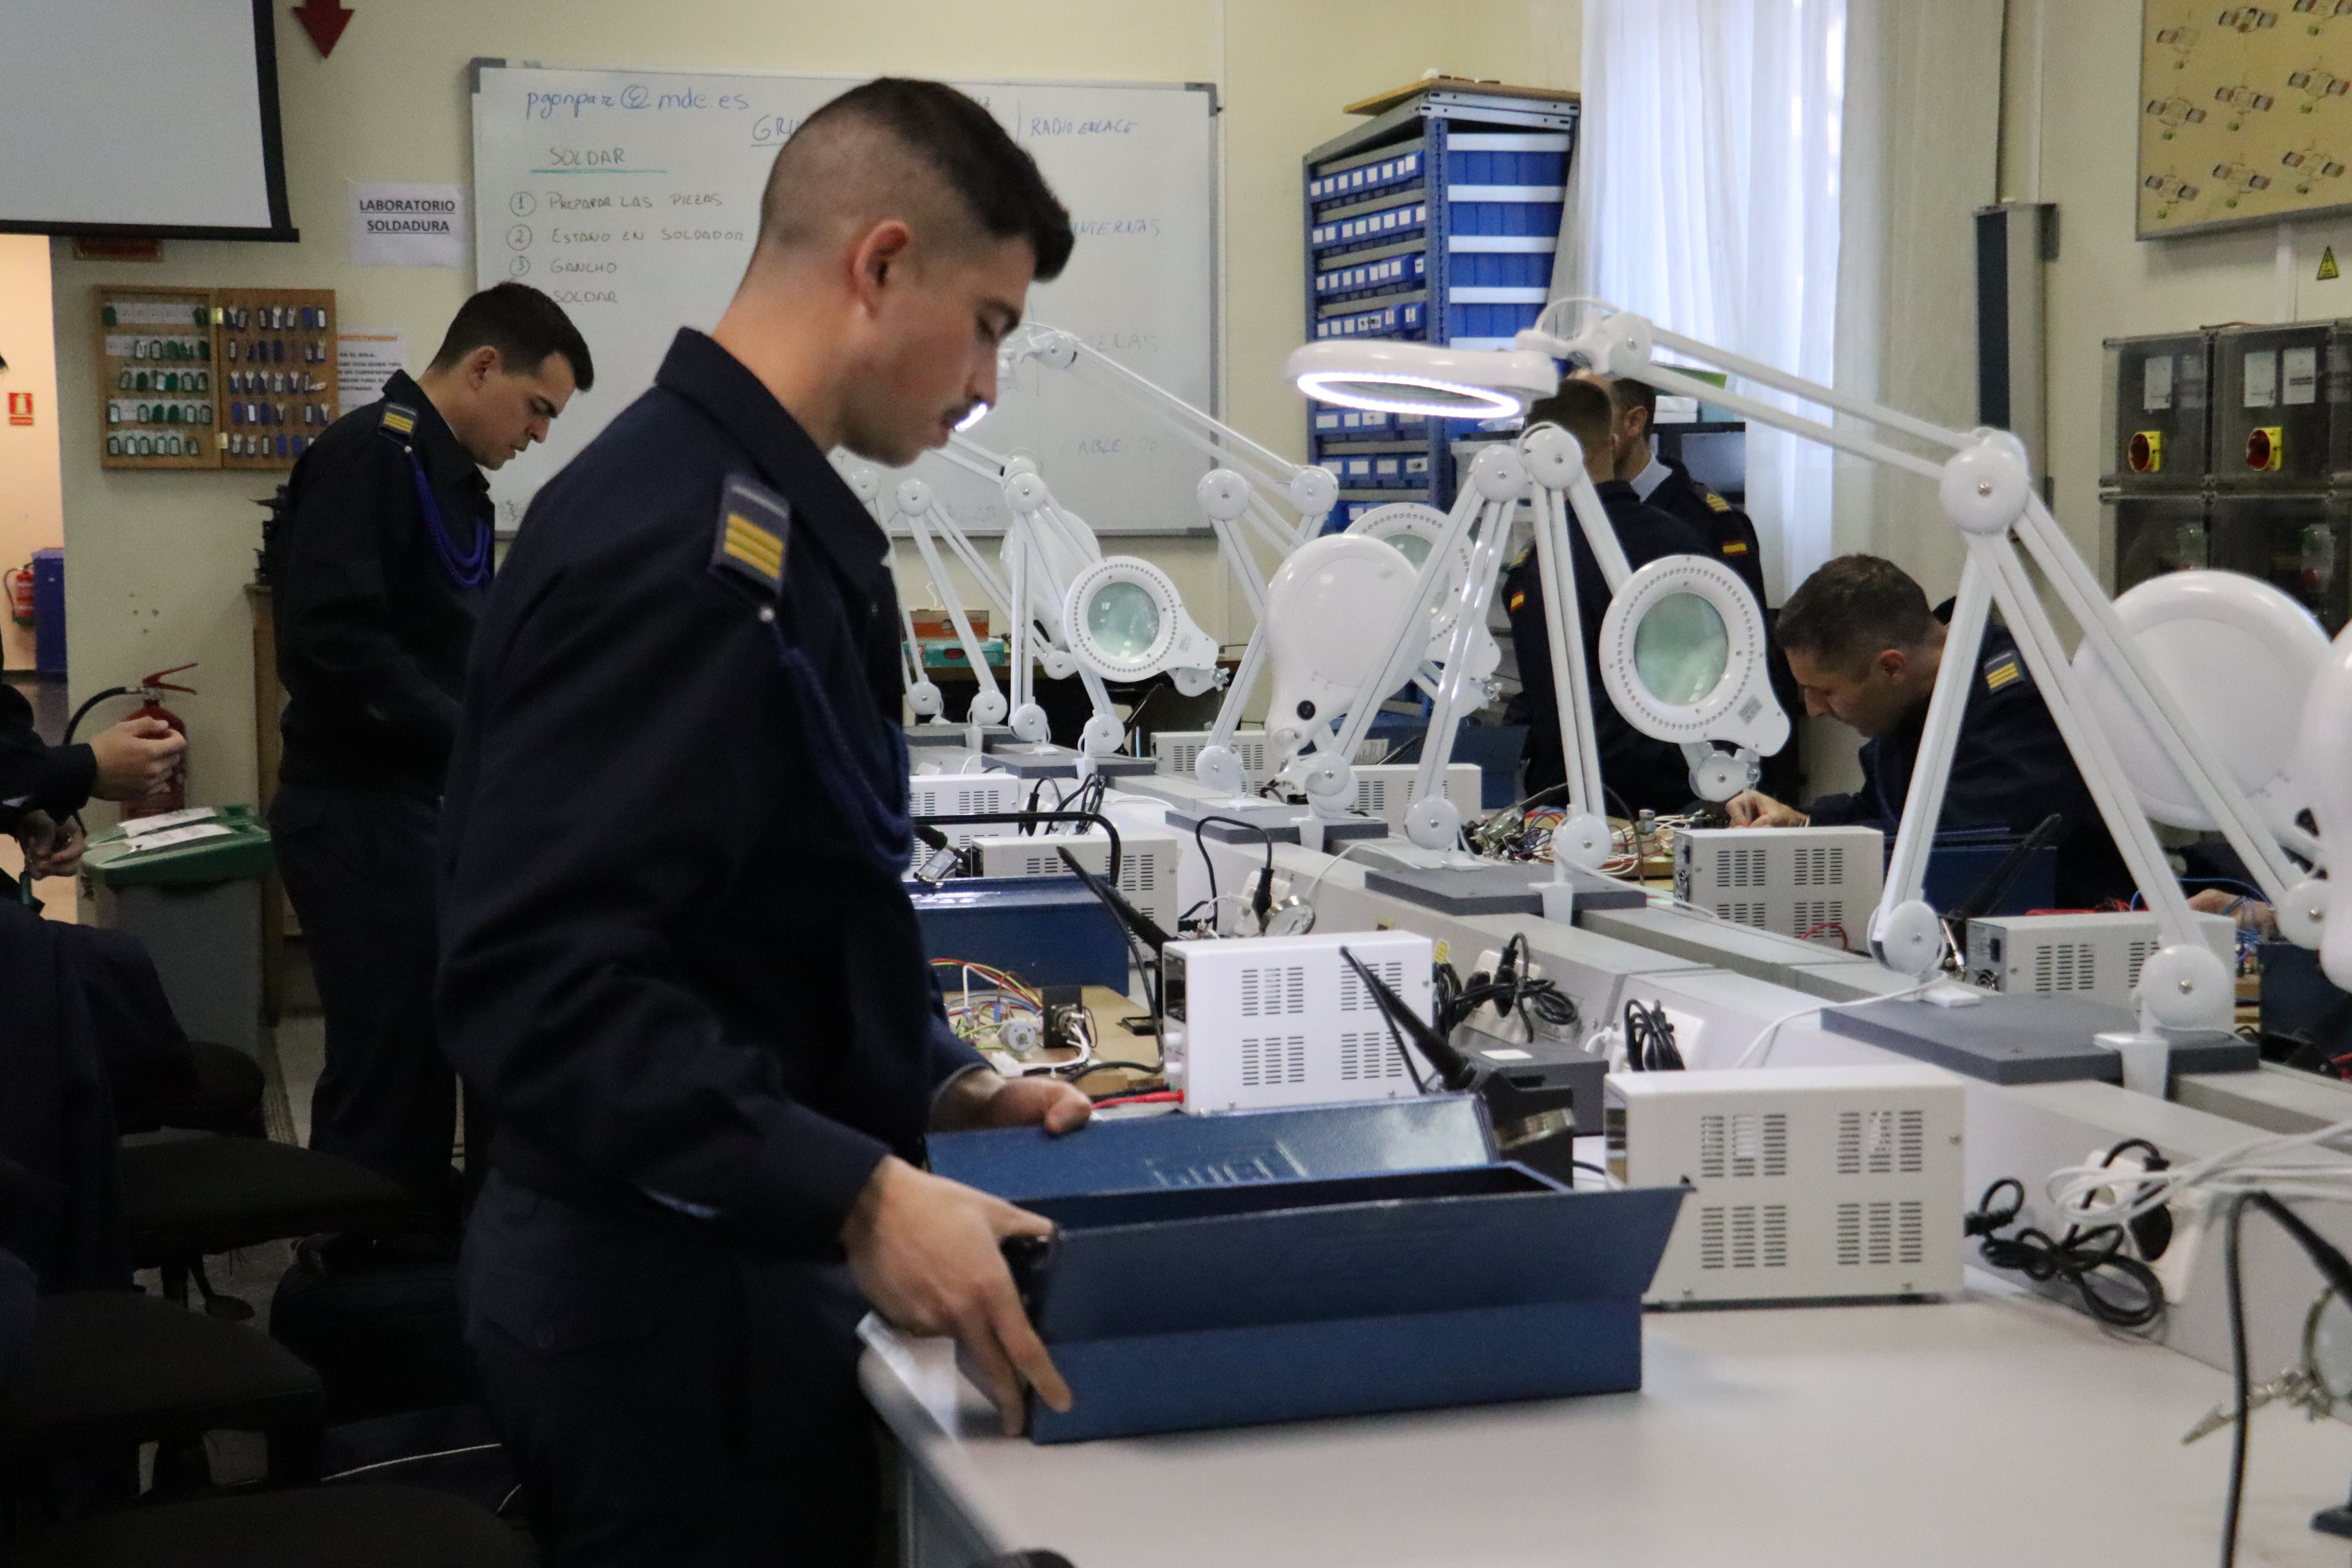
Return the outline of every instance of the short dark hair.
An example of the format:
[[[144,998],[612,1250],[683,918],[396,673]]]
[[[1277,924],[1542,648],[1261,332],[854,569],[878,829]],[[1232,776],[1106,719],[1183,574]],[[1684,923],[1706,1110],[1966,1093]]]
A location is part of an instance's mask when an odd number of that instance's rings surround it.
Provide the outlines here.
[[[1033,252],[1036,279],[1049,281],[1063,271],[1075,243],[1068,213],[1049,187],[1030,153],[1014,142],[984,106],[940,81],[880,77],[852,89],[821,107],[796,129],[777,154],[761,201],[761,242],[784,239],[794,218],[792,184],[804,174],[801,164],[823,158],[818,150],[835,133],[860,126],[882,132],[900,152],[935,174],[981,231],[995,240],[1025,239]],[[906,192],[875,193],[904,198]]]
[[[1784,649],[1801,652],[1832,668],[1854,670],[1885,648],[1916,648],[1928,638],[1935,620],[1922,587],[1892,562],[1862,553],[1836,557],[1817,570],[1790,595],[1777,617],[1777,635]]]
[[[473,295],[458,309],[429,368],[436,371],[450,369],[481,346],[496,348],[508,374],[535,374],[551,353],[560,353],[568,361],[576,390],[585,392],[593,387],[593,362],[582,334],[559,305],[543,292],[519,282],[504,281]]]
[[[1528,426],[1542,423],[1555,424],[1575,437],[1588,451],[1607,446],[1612,437],[1614,409],[1609,392],[1590,381],[1572,377],[1561,381],[1553,393],[1531,405],[1525,420]]]
[[[1648,383],[1630,378],[1610,378],[1607,384],[1612,402],[1621,416],[1639,408],[1648,416],[1648,424],[1654,426],[1656,421],[1657,390]]]

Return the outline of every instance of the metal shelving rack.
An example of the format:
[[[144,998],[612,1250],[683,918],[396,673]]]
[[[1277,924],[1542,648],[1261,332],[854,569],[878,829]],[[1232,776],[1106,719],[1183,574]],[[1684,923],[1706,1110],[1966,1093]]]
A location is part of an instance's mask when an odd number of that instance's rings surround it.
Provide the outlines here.
[[[1435,87],[1418,93],[1307,154],[1302,174],[1307,229],[1306,319],[1307,338],[1380,337],[1480,348],[1508,345],[1514,332],[1533,325],[1548,298],[1581,107],[1574,100],[1490,95],[1455,87]],[[1309,413],[1309,461],[1331,466],[1341,477],[1340,499],[1330,525],[1339,529],[1375,505],[1416,500],[1445,509],[1455,493],[1454,438],[1472,427],[1464,422],[1318,407]]]

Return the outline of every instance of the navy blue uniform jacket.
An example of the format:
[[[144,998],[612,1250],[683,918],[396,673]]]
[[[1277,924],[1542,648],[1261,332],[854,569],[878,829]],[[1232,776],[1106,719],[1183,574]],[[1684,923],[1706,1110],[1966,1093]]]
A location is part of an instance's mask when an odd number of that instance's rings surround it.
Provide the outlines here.
[[[2135,886],[2060,733],[2006,628],[1989,623],[1969,688],[1938,826],[1947,829],[2000,826],[2022,835],[2053,811],[2066,819],[2058,847],[2056,897],[2063,907],[2089,909],[2106,898],[2130,899]],[[1857,793],[1821,797],[1808,810],[1812,821],[1821,826],[1860,825],[1878,827],[1891,838],[1898,827],[1923,737],[1927,706],[1924,701],[1894,732],[1864,743],[1859,754],[1864,780]],[[1948,619],[1948,605],[1937,612]]]
[[[442,1028],[446,1051],[498,1121],[493,1163],[520,1185],[593,1210],[672,1214],[783,1257],[833,1258],[847,1210],[886,1152],[918,1162],[935,1090],[980,1058],[950,1033],[902,880],[907,775],[898,722],[898,612],[885,536],[806,435],[753,374],[708,337],[688,330],[677,337],[654,384],[539,493],[492,590],[474,648],[444,808]],[[723,556],[729,477],[744,477],[790,502],[780,585],[759,585]],[[897,815],[896,863],[871,822]]]
[[[411,440],[455,549],[472,552],[494,524],[487,479],[421,388],[403,371],[387,379],[383,397],[336,420],[306,451],[290,476],[287,511],[272,537],[270,565],[279,677],[287,692],[281,778],[289,784],[352,790],[394,790],[431,799],[439,795],[456,730],[468,651],[485,590],[455,582],[436,553],[406,450],[383,426],[387,405],[399,405],[415,416]]]
[[[1617,798],[1610,809],[1675,811],[1691,799],[1687,765],[1677,745],[1643,736],[1625,721],[1610,700],[1597,675],[1600,632],[1612,594],[1589,545],[1572,518],[1568,530],[1603,784]],[[1531,547],[1514,562],[1503,587],[1522,687],[1528,737],[1524,791],[1529,795],[1564,781],[1565,769],[1549,647],[1548,625],[1535,552]],[[1629,481],[1612,480],[1596,487],[1630,565],[1636,569],[1664,555],[1709,552],[1705,540],[1685,523],[1640,500]]]

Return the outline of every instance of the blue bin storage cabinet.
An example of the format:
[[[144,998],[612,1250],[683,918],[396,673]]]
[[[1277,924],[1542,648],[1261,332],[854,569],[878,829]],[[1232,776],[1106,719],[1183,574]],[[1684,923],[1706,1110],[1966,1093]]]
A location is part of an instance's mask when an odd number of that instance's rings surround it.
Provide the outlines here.
[[[1577,103],[1491,98],[1454,90],[1431,90],[1311,151],[1303,162],[1307,245],[1307,336],[1310,341],[1370,337],[1483,348],[1508,345],[1516,332],[1533,325],[1548,299],[1580,112]],[[1309,460],[1330,467],[1340,479],[1340,497],[1329,526],[1339,531],[1375,507],[1406,500],[1449,508],[1456,487],[1451,442],[1470,425],[1458,421],[1318,406],[1309,411]]]

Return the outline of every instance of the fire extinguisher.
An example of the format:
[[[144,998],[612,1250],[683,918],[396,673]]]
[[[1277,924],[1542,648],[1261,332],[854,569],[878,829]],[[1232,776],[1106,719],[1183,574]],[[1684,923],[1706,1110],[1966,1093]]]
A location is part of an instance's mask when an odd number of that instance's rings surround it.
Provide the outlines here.
[[[30,626],[36,622],[36,607],[33,570],[29,563],[5,574],[6,593],[10,612],[16,624]]]
[[[194,689],[166,681],[163,678],[196,667],[194,662],[144,676],[138,689],[145,701],[127,718],[133,720],[159,720],[185,739],[185,723],[162,702],[161,692],[169,691],[195,694]],[[163,791],[142,799],[123,803],[119,816],[125,820],[179,812],[185,805],[186,752],[182,752]]]

